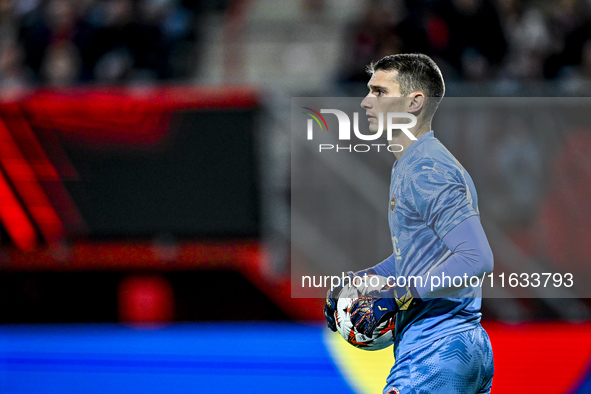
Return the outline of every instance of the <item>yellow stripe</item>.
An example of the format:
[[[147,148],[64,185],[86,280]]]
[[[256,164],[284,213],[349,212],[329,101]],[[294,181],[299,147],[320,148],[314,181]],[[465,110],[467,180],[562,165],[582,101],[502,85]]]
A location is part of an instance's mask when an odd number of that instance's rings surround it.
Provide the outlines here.
[[[315,120],[321,128],[322,131],[323,129],[323,128],[322,124],[321,124],[319,119],[314,115],[311,113],[305,112],[303,113],[311,116],[311,117],[315,119]]]
[[[388,348],[376,351],[367,351],[356,348],[345,341],[338,333],[334,333],[327,329],[324,331],[324,342],[331,356],[347,383],[359,394],[372,394],[381,393],[386,383],[386,379],[394,363],[393,346]]]

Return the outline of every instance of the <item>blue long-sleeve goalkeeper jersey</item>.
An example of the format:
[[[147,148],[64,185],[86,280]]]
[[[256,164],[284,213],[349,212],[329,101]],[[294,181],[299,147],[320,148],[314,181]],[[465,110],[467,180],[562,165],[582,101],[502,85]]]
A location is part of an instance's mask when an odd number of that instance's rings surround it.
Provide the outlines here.
[[[442,240],[447,233],[464,220],[478,214],[476,190],[469,174],[448,150],[436,139],[432,131],[421,136],[408,147],[400,159],[394,163],[391,174],[390,197],[388,216],[394,252],[390,258],[374,267],[379,275],[409,278],[413,276],[424,275],[452,254]],[[478,327],[481,317],[481,287],[466,287],[444,298],[425,299],[407,311],[398,312],[396,320],[395,352],[401,354],[448,335]]]

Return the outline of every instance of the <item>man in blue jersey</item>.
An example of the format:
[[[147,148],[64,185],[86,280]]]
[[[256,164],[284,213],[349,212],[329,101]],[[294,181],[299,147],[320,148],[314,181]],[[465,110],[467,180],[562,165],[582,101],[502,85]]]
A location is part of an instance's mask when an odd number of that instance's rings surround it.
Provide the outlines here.
[[[491,342],[480,324],[481,290],[480,286],[471,286],[465,278],[480,277],[493,270],[493,256],[479,219],[477,195],[472,179],[463,167],[435,137],[431,127],[432,118],[444,94],[444,82],[439,68],[428,56],[420,54],[399,54],[385,57],[367,68],[372,76],[368,84],[369,92],[360,105],[366,110],[371,132],[377,132],[380,127],[379,118],[389,112],[406,112],[416,116],[417,124],[406,133],[395,129],[388,143],[397,147],[391,177],[388,217],[394,252],[389,258],[373,267],[352,275],[376,274],[397,278],[400,285],[359,298],[351,307],[351,320],[358,331],[371,336],[379,321],[386,315],[396,314],[395,363],[388,377],[384,393],[444,393],[449,394],[490,393],[494,369]],[[336,331],[334,313],[339,287],[328,291],[325,315],[329,328]],[[450,280],[458,277],[465,280]]]

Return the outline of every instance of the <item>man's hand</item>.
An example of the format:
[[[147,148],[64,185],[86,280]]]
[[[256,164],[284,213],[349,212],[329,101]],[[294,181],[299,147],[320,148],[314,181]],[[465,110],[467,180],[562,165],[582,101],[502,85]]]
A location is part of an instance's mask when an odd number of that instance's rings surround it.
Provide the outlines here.
[[[338,299],[338,294],[342,289],[342,287],[336,287],[332,289],[329,289],[327,293],[326,302],[324,308],[324,316],[327,323],[328,328],[334,332],[337,332],[335,316],[336,307]]]
[[[324,315],[327,322],[328,328],[335,332],[337,331],[336,324],[335,315],[336,307],[338,299],[339,294],[343,288],[344,283],[341,282],[336,286],[328,290],[326,299],[326,303],[324,309]],[[369,268],[358,272],[348,271],[346,274],[350,279],[349,283],[352,283],[353,278],[357,276],[361,277],[369,275],[377,275],[376,271],[372,268]]]
[[[343,284],[341,281],[337,286],[333,287],[327,291],[326,302],[324,308],[324,315],[327,322],[328,328],[334,332],[338,331],[336,327],[335,313],[339,294],[343,288]],[[352,279],[356,274],[351,271],[345,273]]]
[[[379,292],[372,292],[359,298],[352,304],[350,309],[351,315],[350,320],[357,330],[368,337],[372,337],[374,331],[379,322],[383,319],[386,314],[395,314],[402,310],[407,310],[410,306],[414,305],[415,300],[409,288],[392,288]]]

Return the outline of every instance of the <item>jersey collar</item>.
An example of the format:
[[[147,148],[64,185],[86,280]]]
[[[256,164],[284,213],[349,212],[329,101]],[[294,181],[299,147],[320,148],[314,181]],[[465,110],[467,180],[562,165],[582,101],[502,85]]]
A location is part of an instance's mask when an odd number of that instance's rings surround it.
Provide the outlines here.
[[[428,140],[436,138],[434,136],[434,131],[432,130],[422,135],[405,150],[402,155],[398,162],[401,162],[410,157],[410,152],[411,152],[415,149],[416,149],[423,143]]]

